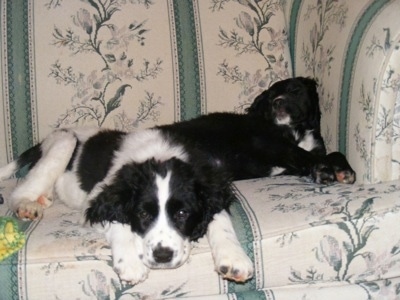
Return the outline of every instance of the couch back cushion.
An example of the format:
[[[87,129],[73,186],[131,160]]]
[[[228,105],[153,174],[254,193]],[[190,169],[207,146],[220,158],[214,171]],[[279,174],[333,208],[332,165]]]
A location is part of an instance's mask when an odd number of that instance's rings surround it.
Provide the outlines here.
[[[99,126],[129,130],[188,119],[211,111],[241,111],[253,100],[256,95],[276,81],[291,76],[291,61],[289,57],[288,39],[282,4],[278,2],[264,7],[261,2],[253,5],[243,1],[171,1],[49,1],[17,0],[1,2],[0,9],[5,21],[0,24],[2,36],[7,38],[1,40],[1,85],[3,105],[0,109],[0,162],[5,163],[47,135],[53,128],[77,126]]]

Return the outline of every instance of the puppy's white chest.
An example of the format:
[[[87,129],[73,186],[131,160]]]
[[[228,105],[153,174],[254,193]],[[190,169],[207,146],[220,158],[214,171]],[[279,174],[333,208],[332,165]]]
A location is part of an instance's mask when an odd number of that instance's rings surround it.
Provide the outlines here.
[[[316,146],[316,142],[312,133],[312,130],[308,130],[302,140],[299,141],[298,146],[303,149],[307,151],[309,151],[313,150]],[[297,134],[298,133],[295,133],[295,137]]]

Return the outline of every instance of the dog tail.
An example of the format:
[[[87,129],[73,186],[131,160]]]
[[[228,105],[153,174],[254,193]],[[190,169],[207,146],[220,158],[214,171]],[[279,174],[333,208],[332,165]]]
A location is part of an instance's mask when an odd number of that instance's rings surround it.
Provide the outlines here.
[[[31,168],[38,162],[42,155],[41,144],[38,144],[22,153],[18,158],[0,169],[0,181],[2,181],[9,178],[22,168],[26,166],[30,166],[28,167]]]

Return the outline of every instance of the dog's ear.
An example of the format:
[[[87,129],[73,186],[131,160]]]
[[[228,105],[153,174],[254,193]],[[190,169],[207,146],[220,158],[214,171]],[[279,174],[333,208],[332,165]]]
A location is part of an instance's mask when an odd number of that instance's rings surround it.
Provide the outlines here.
[[[125,212],[125,204],[123,200],[124,196],[124,188],[118,183],[114,183],[112,184],[103,186],[100,194],[90,201],[89,206],[86,210],[85,215],[86,219],[91,225],[95,223],[102,223],[107,222],[117,221],[121,223],[127,223],[128,221]]]
[[[309,78],[301,78],[301,79],[307,90],[307,94],[310,101],[310,114],[309,118],[310,124],[313,128],[320,130],[321,110],[320,112],[319,101],[319,96],[317,90],[317,88],[318,84],[316,80]]]
[[[194,241],[203,236],[207,231],[208,225],[213,219],[215,214],[219,213],[224,209],[228,211],[231,204],[235,199],[235,198],[231,189],[231,182],[226,174],[221,170],[214,167],[204,166],[196,171],[196,182],[195,191],[197,199],[201,204],[203,213],[202,219],[201,220],[194,229],[191,238]]]
[[[129,216],[133,210],[134,200],[140,184],[144,179],[145,174],[149,175],[150,173],[142,169],[150,167],[151,162],[147,162],[144,164],[138,164],[134,163],[123,166],[114,177],[112,183],[103,186],[101,191],[94,199],[90,200],[89,205],[86,211],[86,219],[90,224],[116,221],[125,224],[130,224]]]
[[[250,115],[262,117],[266,119],[268,121],[272,121],[272,101],[271,96],[269,90],[266,90],[256,97],[251,106],[246,109],[246,113]]]

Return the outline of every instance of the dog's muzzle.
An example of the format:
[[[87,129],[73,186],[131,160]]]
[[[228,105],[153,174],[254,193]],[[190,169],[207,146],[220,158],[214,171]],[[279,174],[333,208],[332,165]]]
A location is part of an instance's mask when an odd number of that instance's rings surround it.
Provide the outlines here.
[[[188,257],[190,253],[191,247],[189,240],[182,240],[182,241],[169,245],[164,244],[160,242],[155,243],[153,246],[147,245],[148,247],[144,251],[144,255],[142,256],[142,260],[145,265],[152,269],[167,269],[176,268],[180,266],[187,261]]]
[[[272,102],[272,108],[275,114],[277,124],[286,124],[290,123],[290,117],[285,107],[284,103],[285,97],[281,96],[277,96]]]

